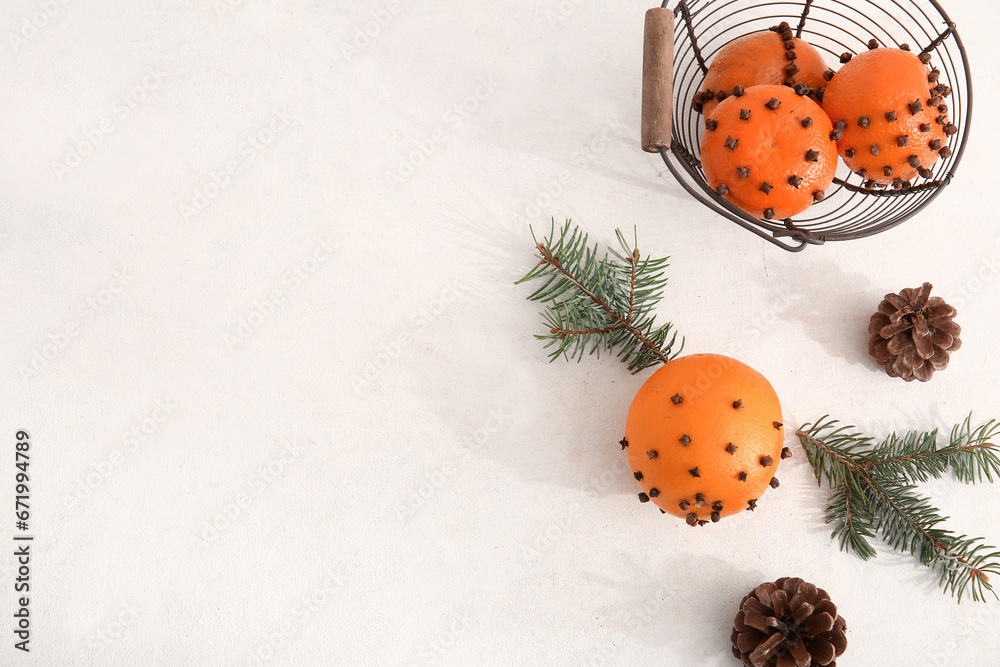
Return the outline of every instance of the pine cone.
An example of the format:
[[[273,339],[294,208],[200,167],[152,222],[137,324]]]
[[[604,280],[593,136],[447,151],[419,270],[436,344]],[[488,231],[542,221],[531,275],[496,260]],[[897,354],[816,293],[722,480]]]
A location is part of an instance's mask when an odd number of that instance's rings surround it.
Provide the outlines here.
[[[763,583],[743,599],[735,619],[735,626],[731,636],[733,654],[748,667],[836,667],[835,659],[844,653],[847,643],[845,634],[846,624],[826,592],[798,578],[782,578],[772,583]]]
[[[934,372],[946,368],[949,362],[950,353],[959,349],[961,328],[953,319],[958,311],[939,297],[929,297],[932,285],[925,282],[920,288],[904,289],[898,294],[887,294],[870,320],[869,331],[872,335],[869,344],[869,352],[891,377],[900,377],[908,382],[917,379],[923,382],[930,380]]]

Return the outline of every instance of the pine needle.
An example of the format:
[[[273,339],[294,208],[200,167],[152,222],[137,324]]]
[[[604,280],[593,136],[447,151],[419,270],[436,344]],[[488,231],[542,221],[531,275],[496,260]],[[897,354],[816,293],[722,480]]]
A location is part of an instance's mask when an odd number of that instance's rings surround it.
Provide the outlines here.
[[[609,353],[618,356],[633,373],[667,362],[678,355],[683,347],[683,338],[676,352],[677,334],[671,322],[657,327],[652,312],[662,298],[662,291],[667,281],[663,270],[668,266],[667,259],[641,258],[636,241],[628,243],[621,231],[615,230],[619,247],[606,249],[602,254],[597,244],[590,246],[588,235],[568,221],[557,231],[553,219],[551,233],[540,242],[535,238],[538,264],[516,284],[537,280],[542,283],[527,299],[543,303],[546,309],[540,314],[549,332],[535,336],[546,342],[545,348],[551,348],[550,362],[560,358],[581,360],[585,354]]]
[[[878,443],[825,416],[812,425],[805,425],[797,433],[820,484],[825,480],[833,491],[826,513],[826,522],[834,526],[833,535],[843,550],[855,553],[865,560],[876,557],[876,552],[870,541],[877,533],[892,549],[917,555],[922,563],[936,570],[939,575],[939,585],[961,601],[967,589],[975,601],[983,601],[987,592],[998,598],[989,581],[989,574],[1000,575],[1000,551],[983,543],[983,539],[955,533],[940,526],[946,519],[928,498],[918,494],[914,484],[941,477],[950,470],[961,483],[974,483],[1000,476],[1000,449],[990,441],[1000,432],[1000,427],[994,419],[973,429],[970,418],[953,428],[948,443],[938,448],[939,431],[893,434]]]

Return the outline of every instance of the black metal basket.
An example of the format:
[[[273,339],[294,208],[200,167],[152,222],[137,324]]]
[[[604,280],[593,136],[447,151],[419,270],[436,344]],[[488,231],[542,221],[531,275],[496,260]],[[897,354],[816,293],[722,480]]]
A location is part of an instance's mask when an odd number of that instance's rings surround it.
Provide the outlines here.
[[[793,0],[760,3],[743,0],[679,0],[674,8],[673,127],[669,149],[658,149],[670,172],[687,191],[715,212],[788,251],[797,252],[809,245],[866,237],[895,227],[925,208],[951,181],[966,148],[972,114],[972,82],[966,51],[954,24],[937,0]],[[841,164],[825,199],[794,219],[765,221],[747,215],[719,195],[708,185],[699,161],[703,119],[692,107],[692,97],[699,91],[712,58],[725,44],[745,35],[766,29],[787,20],[798,37],[814,45],[832,65],[844,52],[859,53],[874,37],[882,46],[899,47],[907,44],[914,53],[930,53],[932,66],[941,69],[940,81],[951,88],[950,115],[960,132],[950,141],[952,156],[937,160],[930,177],[919,179],[901,190],[872,188]],[[667,0],[661,7],[669,9]]]

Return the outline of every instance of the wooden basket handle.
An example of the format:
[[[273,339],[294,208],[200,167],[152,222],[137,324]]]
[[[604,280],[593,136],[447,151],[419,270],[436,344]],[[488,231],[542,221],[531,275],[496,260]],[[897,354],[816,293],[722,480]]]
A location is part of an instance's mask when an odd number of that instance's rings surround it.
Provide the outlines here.
[[[656,153],[662,148],[670,148],[672,133],[673,89],[672,73],[673,71],[674,21],[673,11],[659,7],[648,9],[645,15],[642,98],[641,141],[643,151]]]

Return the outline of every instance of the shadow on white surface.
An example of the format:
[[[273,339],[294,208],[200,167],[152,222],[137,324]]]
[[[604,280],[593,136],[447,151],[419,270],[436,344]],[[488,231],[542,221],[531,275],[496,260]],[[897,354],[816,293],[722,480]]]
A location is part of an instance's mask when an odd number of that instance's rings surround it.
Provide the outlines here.
[[[810,257],[810,271],[799,273],[797,279],[786,284],[795,306],[780,311],[780,317],[787,322],[797,323],[808,337],[823,348],[829,356],[874,370],[880,370],[868,353],[868,322],[879,301],[872,302],[870,295],[872,288],[870,277],[859,273],[847,273],[827,257]],[[760,285],[759,289],[766,291],[772,289],[773,285]]]

